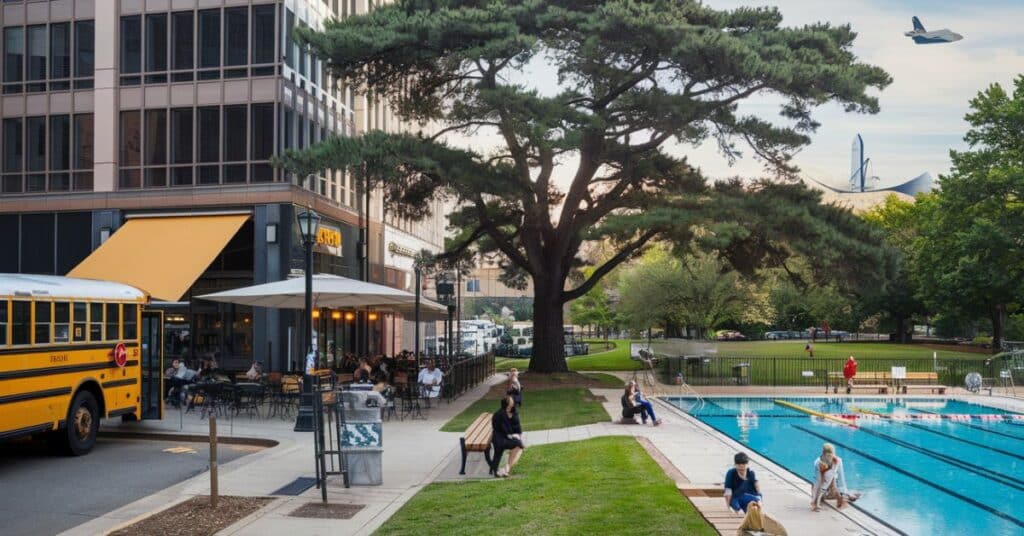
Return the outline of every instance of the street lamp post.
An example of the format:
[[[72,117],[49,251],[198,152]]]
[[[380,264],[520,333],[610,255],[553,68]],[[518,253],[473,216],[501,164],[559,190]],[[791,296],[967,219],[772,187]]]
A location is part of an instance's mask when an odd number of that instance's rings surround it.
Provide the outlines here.
[[[454,279],[451,274],[446,271],[438,275],[436,285],[436,290],[438,301],[447,306],[448,315],[445,324],[445,334],[446,344],[445,353],[450,364],[453,347],[452,338],[452,315],[454,311],[453,299],[455,294],[454,283]]]
[[[312,400],[312,381],[310,376],[308,363],[315,350],[312,343],[313,317],[312,295],[313,247],[318,231],[321,217],[310,208],[296,215],[305,250],[305,292],[304,329],[306,356],[306,362],[303,366],[303,388],[300,398],[300,405],[294,431],[310,432],[314,431]],[[313,358],[315,367],[315,357]]]

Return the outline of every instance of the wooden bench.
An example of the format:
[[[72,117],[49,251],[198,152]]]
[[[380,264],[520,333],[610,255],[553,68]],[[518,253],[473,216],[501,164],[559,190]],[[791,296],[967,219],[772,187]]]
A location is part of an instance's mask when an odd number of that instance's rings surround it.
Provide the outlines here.
[[[927,389],[932,393],[945,394],[946,386],[938,383],[938,372],[907,372],[904,380],[898,381],[897,388],[897,392],[907,393],[909,389]]]
[[[492,428],[491,420],[492,414],[484,412],[480,414],[467,429],[460,441],[461,453],[462,457],[461,464],[460,475],[464,475],[467,456],[467,452],[483,452],[488,465],[489,473],[492,468],[491,452]]]
[[[878,394],[887,394],[891,384],[891,373],[883,371],[866,371],[858,372],[854,377],[854,383],[851,389],[860,389],[877,390]],[[829,372],[828,376],[833,388],[833,393],[837,393],[840,385],[845,383],[845,378],[841,372]],[[847,388],[848,394],[851,388]]]

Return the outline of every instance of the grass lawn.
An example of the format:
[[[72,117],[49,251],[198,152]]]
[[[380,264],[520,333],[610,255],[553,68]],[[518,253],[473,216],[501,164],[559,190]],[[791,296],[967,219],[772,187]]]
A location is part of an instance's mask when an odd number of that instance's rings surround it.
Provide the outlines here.
[[[554,429],[599,422],[608,421],[610,417],[597,399],[593,398],[585,387],[570,387],[547,389],[531,389],[528,381],[523,378],[523,404],[519,409],[521,424],[524,431]],[[475,402],[443,426],[440,431],[463,432],[482,412],[493,413],[500,408],[499,398],[504,394],[504,384],[500,384],[483,398]]]
[[[933,352],[937,352],[939,358],[949,358],[953,357],[986,359],[990,355],[986,354],[973,353],[950,347],[940,347],[923,344],[902,344],[879,342],[854,343],[850,342],[838,343],[820,341],[813,344],[815,357],[828,358],[845,358],[852,354],[858,361],[864,359],[895,359],[932,358]],[[792,341],[763,341],[717,342],[717,355],[724,357],[807,357],[807,353],[804,349],[807,341],[801,340]]]
[[[599,373],[584,373],[584,376],[591,378],[600,382],[602,388],[624,388],[626,383],[620,378],[611,374]]]
[[[450,535],[503,533],[512,534],[682,534],[699,536],[716,534],[635,439],[628,437],[603,437],[580,441],[528,447],[511,478],[429,484],[375,532],[380,535],[425,533]]]

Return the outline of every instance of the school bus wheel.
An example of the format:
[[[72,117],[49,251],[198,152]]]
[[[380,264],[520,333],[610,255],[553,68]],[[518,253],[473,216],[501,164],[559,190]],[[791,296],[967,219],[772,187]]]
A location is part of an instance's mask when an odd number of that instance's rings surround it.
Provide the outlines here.
[[[99,422],[99,414],[97,401],[90,391],[83,389],[78,392],[69,407],[65,430],[63,436],[64,443],[63,447],[67,454],[75,456],[84,455],[91,451],[95,444]]]

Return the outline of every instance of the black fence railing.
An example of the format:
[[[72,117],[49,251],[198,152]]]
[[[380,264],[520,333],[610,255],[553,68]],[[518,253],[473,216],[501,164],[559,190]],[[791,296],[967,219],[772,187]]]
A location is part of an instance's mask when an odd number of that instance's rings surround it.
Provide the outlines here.
[[[675,383],[680,379],[692,385],[708,385],[819,386],[824,388],[837,379],[829,380],[829,373],[840,374],[846,360],[838,358],[740,357],[717,356],[713,357],[662,357],[660,365],[661,380],[666,383]],[[937,372],[939,383],[949,386],[963,386],[965,376],[971,372],[977,372],[985,379],[998,378],[1006,363],[981,359],[937,358],[885,359],[858,359],[858,373],[873,371],[888,372],[895,366],[906,367],[907,372]],[[1013,369],[1011,373],[1015,381],[1024,377],[1024,371]]]
[[[488,353],[482,355],[457,359],[452,361],[447,368],[443,381],[444,389],[443,395],[449,401],[458,397],[493,375],[495,371],[495,357],[493,353]]]

